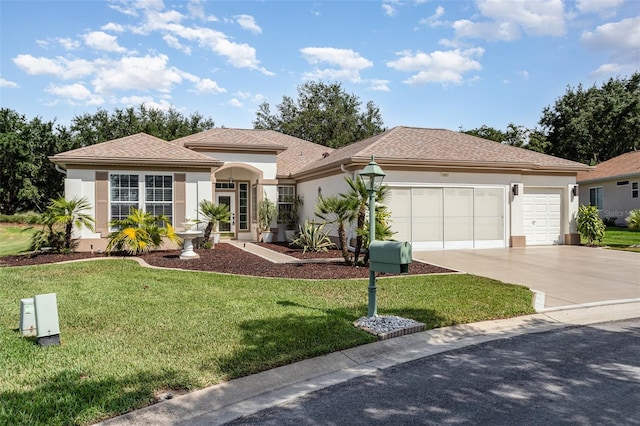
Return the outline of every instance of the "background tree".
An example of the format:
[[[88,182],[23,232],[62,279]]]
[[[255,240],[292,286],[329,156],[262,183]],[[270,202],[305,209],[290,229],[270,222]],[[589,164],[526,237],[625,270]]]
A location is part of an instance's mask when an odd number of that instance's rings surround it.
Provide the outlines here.
[[[45,121],[38,117],[28,120],[24,116],[9,108],[0,108],[0,214],[13,214],[20,211],[36,210],[40,212],[44,211],[48,199],[62,194],[64,189],[64,175],[57,171],[54,164],[47,158],[61,152],[142,132],[167,140],[171,140],[209,129],[214,126],[213,120],[196,113],[186,117],[172,109],[165,111],[141,106],[137,108],[117,109],[112,113],[100,109],[94,114],[85,114],[74,117],[70,128],[55,124],[55,121]]]
[[[630,151],[640,148],[640,71],[627,78],[610,79],[600,87],[593,86],[587,89],[580,85],[575,88],[567,87],[565,95],[556,100],[555,104],[544,109],[539,123],[543,128],[549,143],[548,153],[564,158],[588,164],[596,164]]]
[[[71,132],[82,147],[110,140],[121,138],[142,132],[169,141],[213,128],[215,124],[211,118],[205,118],[197,112],[187,117],[174,109],[165,111],[140,105],[136,108],[131,107],[124,109],[116,108],[111,114],[101,108],[94,114],[86,113],[73,118],[71,124]]]
[[[284,96],[282,102],[276,106],[277,112],[272,113],[270,105],[266,102],[262,103],[259,107],[256,118],[253,123],[254,129],[269,129],[329,147],[336,148],[347,145],[385,131],[379,108],[371,101],[367,102],[365,112],[360,111],[361,102],[356,95],[346,93],[338,82],[329,84],[311,81],[298,87],[298,98],[296,102],[290,97]]]
[[[543,152],[548,146],[545,136],[537,129],[528,129],[523,126],[510,123],[505,131],[484,125],[479,128],[467,130],[461,130],[462,133],[468,134],[497,142],[507,145],[533,150],[539,152]]]

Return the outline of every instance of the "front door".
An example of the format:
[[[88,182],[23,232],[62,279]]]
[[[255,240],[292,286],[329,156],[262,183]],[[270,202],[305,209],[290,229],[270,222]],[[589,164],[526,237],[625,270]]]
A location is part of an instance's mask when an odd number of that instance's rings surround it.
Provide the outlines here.
[[[228,206],[231,213],[231,221],[228,223],[219,223],[219,231],[224,233],[228,233],[235,234],[235,198],[233,194],[216,194],[216,204],[223,204]]]

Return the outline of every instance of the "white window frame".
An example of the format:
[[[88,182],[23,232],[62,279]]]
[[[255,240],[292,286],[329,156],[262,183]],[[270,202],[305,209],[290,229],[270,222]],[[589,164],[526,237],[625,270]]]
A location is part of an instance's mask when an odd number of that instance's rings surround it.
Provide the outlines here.
[[[124,172],[109,172],[109,208],[109,224],[114,218],[112,208],[115,205],[123,205],[147,211],[147,205],[169,205],[171,214],[165,215],[169,217],[171,226],[174,220],[175,193],[174,188],[175,178],[173,174],[153,172],[146,173]],[[120,176],[129,176],[129,180],[134,175],[137,179],[137,187],[130,186],[126,187],[119,187],[120,191],[126,188],[136,188],[137,192],[136,197],[130,197],[135,193],[130,191],[126,198],[138,198],[136,199],[114,200],[113,183],[113,177],[117,175]],[[169,187],[155,188],[148,188],[146,183],[147,177],[170,177],[170,183]],[[147,189],[153,189],[155,199],[156,190],[165,191],[170,189],[170,201],[163,199],[162,201],[156,200],[147,201]],[[125,218],[129,215],[120,211],[121,215],[117,218]],[[117,229],[113,227],[110,227],[111,232]],[[161,197],[166,199],[166,196]]]
[[[293,209],[294,199],[295,201],[296,190],[295,185],[278,185],[278,206],[279,221],[282,220],[282,216],[286,210],[287,213]]]

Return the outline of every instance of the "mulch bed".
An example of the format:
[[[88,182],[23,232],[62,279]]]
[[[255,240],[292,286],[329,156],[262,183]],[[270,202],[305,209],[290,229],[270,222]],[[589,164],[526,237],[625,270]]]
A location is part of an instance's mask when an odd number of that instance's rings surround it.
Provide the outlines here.
[[[213,249],[208,250],[204,249],[195,251],[200,255],[200,259],[179,260],[179,251],[158,251],[145,254],[140,257],[150,265],[161,267],[201,271],[206,271],[254,276],[310,279],[331,279],[368,278],[369,272],[367,267],[358,267],[348,266],[341,262],[341,255],[339,251],[334,250],[319,256],[315,253],[308,253],[302,254],[302,249],[284,253],[300,259],[335,258],[335,262],[283,264],[276,264],[226,243],[220,243]],[[65,254],[44,253],[35,255],[0,256],[0,266],[23,266],[52,263],[64,261],[105,257],[103,254],[79,253]],[[445,268],[415,261],[409,265],[409,275],[454,272]],[[283,245],[268,244],[267,247],[278,251],[291,249]],[[378,274],[378,276],[392,276],[392,274]]]

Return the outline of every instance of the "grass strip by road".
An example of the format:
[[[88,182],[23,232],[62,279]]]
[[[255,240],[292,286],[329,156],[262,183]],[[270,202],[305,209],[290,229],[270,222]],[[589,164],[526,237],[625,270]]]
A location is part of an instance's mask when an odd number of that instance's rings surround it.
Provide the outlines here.
[[[608,227],[605,232],[605,236],[602,241],[601,245],[614,249],[620,250],[640,252],[640,247],[631,247],[631,246],[640,245],[640,232],[636,231],[632,231],[626,228],[612,227]]]
[[[375,341],[374,337],[354,327],[352,322],[367,313],[367,280],[337,280],[315,281],[253,278],[205,273],[146,269],[130,260],[114,260],[0,269],[0,424],[87,424],[150,404],[159,392],[193,390],[303,359]],[[379,315],[396,315],[421,321],[431,328],[532,313],[532,295],[526,288],[470,275],[402,276],[378,280]],[[18,330],[20,299],[51,292],[57,293],[62,345],[58,347],[38,347],[32,338],[22,338]]]

